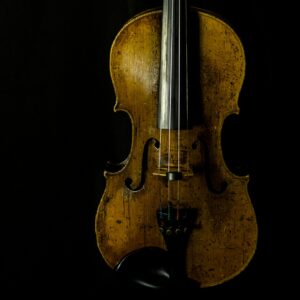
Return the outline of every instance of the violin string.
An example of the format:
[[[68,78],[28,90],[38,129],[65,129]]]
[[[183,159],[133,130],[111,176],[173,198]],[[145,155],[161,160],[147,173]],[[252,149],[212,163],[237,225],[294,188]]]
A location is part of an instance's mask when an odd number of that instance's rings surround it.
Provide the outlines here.
[[[161,171],[161,156],[162,140],[162,130],[160,127],[159,134],[159,145],[158,160],[158,173],[162,172]],[[162,197],[159,197],[160,207],[160,213],[162,213]]]
[[[185,46],[185,73],[186,74],[185,79],[185,97],[186,103],[185,101],[186,107],[186,127],[188,136],[187,140],[186,140],[189,146],[191,145],[191,136],[189,133],[190,124],[189,123],[189,80],[188,82],[189,76],[189,66],[188,47],[188,4],[186,0],[185,2],[185,37],[186,41]],[[187,170],[189,168],[189,164],[190,156],[189,147],[188,146],[186,165]]]
[[[169,112],[168,119],[168,149],[168,168],[167,172],[170,172],[171,156],[171,130],[172,110],[172,100],[173,92],[172,94],[173,78],[173,74],[172,69],[173,63],[172,65],[173,59],[173,43],[174,41],[173,36],[173,32],[174,24],[168,24],[168,27],[170,31],[169,38],[169,42],[168,44],[170,48],[171,46],[171,52],[169,48],[167,52],[170,55],[169,60],[169,66],[168,64],[169,70],[169,86],[168,97],[169,105],[168,114]],[[174,20],[174,1],[172,1],[170,7],[171,5],[169,12],[171,15],[169,19],[170,20]],[[168,183],[168,201],[172,199],[170,199],[171,194],[170,187],[171,185],[169,181]]]
[[[177,56],[178,62],[177,61],[178,67],[178,72],[177,76],[178,80],[178,85],[177,96],[178,110],[177,108],[178,113],[177,118],[178,122],[177,127],[177,170],[178,174],[181,170],[180,169],[180,144],[181,116],[181,45],[182,41],[181,24],[180,25],[181,19],[180,17],[181,13],[181,6],[179,2],[178,3],[178,11],[177,9],[178,15],[177,17],[178,21],[178,26],[177,30],[178,34],[178,58]],[[177,217],[177,221],[179,217],[179,213],[180,191],[180,180],[177,180],[177,197],[176,201],[177,205],[176,204],[177,211],[176,213]]]

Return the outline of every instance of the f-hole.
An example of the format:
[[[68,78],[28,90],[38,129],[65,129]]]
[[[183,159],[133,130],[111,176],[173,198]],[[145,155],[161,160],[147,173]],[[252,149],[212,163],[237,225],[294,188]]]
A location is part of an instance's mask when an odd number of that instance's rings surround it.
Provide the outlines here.
[[[151,145],[155,147],[157,150],[160,146],[160,145],[159,141],[153,138],[149,138],[145,144],[143,154],[141,169],[141,175],[140,182],[137,184],[134,183],[132,179],[133,178],[127,177],[125,180],[125,186],[130,190],[135,192],[141,190],[145,183],[146,171],[147,173],[148,165],[148,154],[149,148]]]

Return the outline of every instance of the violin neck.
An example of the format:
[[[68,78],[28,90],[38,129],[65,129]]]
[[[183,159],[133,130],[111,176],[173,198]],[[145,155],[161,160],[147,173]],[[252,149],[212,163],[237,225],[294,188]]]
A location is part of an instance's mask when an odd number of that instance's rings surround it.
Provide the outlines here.
[[[163,129],[188,129],[188,53],[187,49],[188,43],[187,31],[188,23],[188,0],[163,0],[161,51],[160,80],[158,108],[158,128]]]

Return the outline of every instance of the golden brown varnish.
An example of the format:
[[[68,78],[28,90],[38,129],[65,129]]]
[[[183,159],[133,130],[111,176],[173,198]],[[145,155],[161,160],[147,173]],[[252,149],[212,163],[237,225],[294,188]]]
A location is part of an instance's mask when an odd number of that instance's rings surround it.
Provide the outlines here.
[[[179,185],[183,201],[190,206],[198,210],[197,220],[188,243],[187,254],[187,272],[189,277],[201,283],[201,287],[212,286],[223,282],[235,276],[245,268],[255,252],[257,237],[257,227],[255,214],[247,190],[248,177],[239,177],[231,173],[224,163],[221,148],[221,131],[224,120],[229,114],[238,113],[238,97],[244,79],[245,65],[244,51],[240,41],[235,33],[226,23],[207,13],[197,10],[198,21],[201,33],[199,41],[200,53],[199,67],[200,71],[199,86],[202,96],[202,112],[203,124],[182,133],[181,144],[189,153],[189,165],[199,170],[191,176],[185,176]],[[138,187],[142,176],[142,161],[145,144],[152,138],[159,140],[159,131],[156,127],[160,54],[161,11],[153,11],[142,14],[131,20],[120,31],[111,48],[110,68],[117,99],[115,111],[123,110],[129,114],[132,124],[132,142],[130,154],[121,171],[114,173],[105,172],[106,188],[98,208],[96,219],[96,233],[98,246],[103,257],[112,268],[127,254],[142,247],[153,246],[166,248],[156,220],[156,211],[162,201],[168,199],[165,177],[155,175],[158,169],[158,151],[153,143],[149,143],[148,166],[144,185],[139,191],[131,191],[125,185],[126,178],[132,178],[134,187]],[[210,163],[213,167],[212,178],[217,186],[222,180],[227,180],[228,186],[224,193],[218,194],[211,192],[208,188],[203,166],[204,160],[201,142],[194,150],[191,145],[199,138],[205,142],[209,150]],[[166,145],[162,143],[162,152],[166,152]],[[168,133],[163,131],[163,141]]]

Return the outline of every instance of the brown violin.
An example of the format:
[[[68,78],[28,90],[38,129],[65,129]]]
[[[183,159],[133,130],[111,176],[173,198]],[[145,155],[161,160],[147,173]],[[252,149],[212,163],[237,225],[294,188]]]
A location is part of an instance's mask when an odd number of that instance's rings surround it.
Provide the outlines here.
[[[257,225],[255,213],[247,189],[249,176],[237,176],[228,169],[222,156],[221,132],[225,117],[239,112],[238,99],[245,75],[245,55],[240,39],[231,27],[215,15],[190,6],[186,0],[164,0],[162,10],[146,11],[129,20],[116,37],[111,48],[110,59],[110,71],[117,99],[114,110],[127,112],[132,125],[131,153],[116,172],[105,172],[106,187],[99,205],[96,217],[96,234],[98,247],[108,265],[114,268],[129,254],[143,248],[152,247],[163,249],[172,254],[173,269],[183,273],[202,287],[217,285],[234,277],[244,269],[254,255],[257,241]]]

